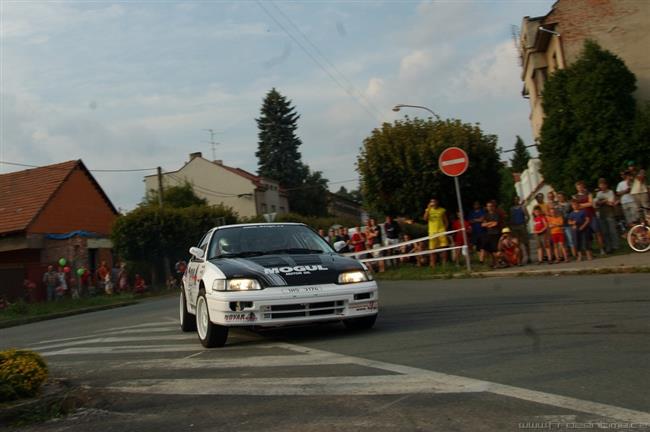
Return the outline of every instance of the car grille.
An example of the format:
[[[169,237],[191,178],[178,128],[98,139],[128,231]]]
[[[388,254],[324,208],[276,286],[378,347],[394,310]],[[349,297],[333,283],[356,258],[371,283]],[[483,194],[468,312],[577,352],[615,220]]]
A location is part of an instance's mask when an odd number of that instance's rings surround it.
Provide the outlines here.
[[[344,301],[330,301],[328,302],[300,303],[265,306],[263,315],[265,319],[282,319],[298,317],[304,317],[342,314],[344,309]]]

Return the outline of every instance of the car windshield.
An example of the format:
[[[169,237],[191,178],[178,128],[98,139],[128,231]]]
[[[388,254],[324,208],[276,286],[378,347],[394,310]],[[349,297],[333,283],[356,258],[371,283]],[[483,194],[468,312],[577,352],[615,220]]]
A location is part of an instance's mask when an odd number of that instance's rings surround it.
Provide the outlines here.
[[[213,236],[210,245],[208,255],[209,259],[225,257],[245,257],[276,254],[310,254],[335,253],[330,245],[315,232],[311,229],[302,225],[253,225],[247,226],[234,227],[217,230]]]

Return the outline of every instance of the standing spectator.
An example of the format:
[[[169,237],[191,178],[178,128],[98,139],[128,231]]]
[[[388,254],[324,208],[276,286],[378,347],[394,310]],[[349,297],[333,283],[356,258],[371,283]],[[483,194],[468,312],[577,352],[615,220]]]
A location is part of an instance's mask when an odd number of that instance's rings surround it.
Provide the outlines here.
[[[63,298],[66,294],[68,290],[67,276],[65,271],[66,267],[60,266],[57,274],[59,280],[58,285],[56,289],[56,300]]]
[[[359,226],[356,226],[354,232],[351,237],[350,243],[352,247],[354,252],[362,252],[365,248],[365,237]],[[360,256],[355,257],[360,259]]]
[[[444,248],[448,246],[448,240],[445,234],[448,225],[448,221],[445,208],[439,207],[439,203],[436,198],[432,198],[424,212],[423,219],[428,222],[428,231],[429,237],[438,234],[437,237],[429,239],[429,249],[433,251],[440,248]],[[435,267],[436,259],[436,254],[435,252],[430,255],[430,264],[432,268]],[[439,252],[441,255],[442,264],[445,265],[447,261],[447,254],[445,250],[444,252]]]
[[[565,240],[565,244],[569,249],[572,255],[575,259],[576,255],[576,249],[573,232],[571,227],[568,222],[568,216],[572,210],[571,203],[567,199],[567,195],[563,192],[558,192],[558,204],[557,209],[560,213],[562,215],[564,224],[563,228]]]
[[[55,299],[56,291],[57,286],[58,288],[59,282],[59,278],[58,273],[54,271],[53,265],[48,265],[47,270],[43,275],[43,283],[46,289],[47,301],[51,301]]]
[[[381,231],[377,225],[374,218],[370,218],[368,221],[368,224],[366,228],[366,238],[368,249],[377,249],[381,248],[382,244],[382,240]],[[377,260],[377,266],[380,272],[385,272],[385,265],[384,260]],[[382,251],[375,251],[371,253],[374,258],[378,258],[382,256]]]
[[[631,166],[631,170],[633,174],[633,179],[630,193],[636,204],[639,209],[645,208],[649,208],[649,203],[646,173],[644,169],[636,170],[634,166]]]
[[[577,252],[577,260],[581,262],[583,253],[586,253],[587,259],[592,260],[591,243],[591,231],[589,227],[590,223],[590,217],[587,213],[583,207],[582,209],[578,200],[575,199],[571,201],[573,210],[569,216],[569,223],[571,226],[574,233]]]
[[[544,216],[548,213],[548,205],[544,200],[544,194],[542,193],[537,193],[535,196],[536,204],[537,202],[536,206],[539,206],[541,211]]]
[[[180,287],[181,282],[182,284],[182,279],[185,272],[187,268],[187,264],[185,260],[181,259],[180,259],[176,262],[175,267],[175,273],[177,285]],[[323,231],[322,229],[318,232]]]
[[[538,264],[542,264],[544,259],[544,251],[546,251],[546,256],[549,264],[552,264],[552,259],[550,247],[550,239],[547,219],[540,206],[536,205],[533,210],[533,232],[536,236],[537,246]]]
[[[468,218],[472,228],[471,237],[471,243],[476,251],[479,252],[479,257],[481,264],[484,260],[484,251],[482,248],[483,241],[483,236],[485,232],[484,228],[482,227],[483,219],[485,215],[485,211],[482,207],[480,201],[475,201],[471,212],[469,213]]]
[[[496,207],[493,201],[487,202],[487,211],[483,219],[482,226],[485,230],[482,248],[488,253],[490,254],[492,268],[496,268],[498,260],[497,254],[498,250],[498,243],[501,231],[500,222],[500,218],[496,210]]]
[[[546,219],[547,219],[556,260],[556,264],[560,262],[560,256],[562,256],[564,262],[568,262],[568,257],[565,245],[564,224],[564,219],[561,213],[557,209],[556,207],[549,207],[549,214]]]
[[[423,242],[417,242],[412,244],[406,245],[402,245],[400,248],[400,254],[406,254],[422,252],[423,250]],[[422,266],[426,264],[423,255],[419,255],[415,256],[409,257],[404,257],[400,258],[400,263],[415,262],[418,268]],[[404,234],[403,239],[404,242],[408,242],[412,240],[409,234]]]
[[[345,242],[345,246],[343,248],[339,253],[346,253],[350,252],[350,237],[348,232],[348,228],[344,227],[343,227],[341,228],[340,229],[340,240]]]
[[[105,283],[106,277],[110,272],[108,267],[106,261],[102,261],[99,267],[95,273],[95,279],[99,292],[105,292]]]
[[[144,279],[138,274],[136,274],[134,280],[134,291],[136,294],[140,294],[144,293],[147,287]]]
[[[590,228],[592,233],[595,234],[600,250],[601,255],[605,255],[604,244],[602,235],[598,220],[595,216],[595,212],[592,195],[588,192],[584,181],[581,180],[575,183],[577,193],[574,195],[574,199],[578,201],[581,209],[585,210],[586,215],[590,221]]]
[[[629,227],[635,224],[639,217],[639,210],[635,200],[630,193],[633,180],[633,178],[630,171],[624,171],[620,173],[622,179],[618,184],[616,188],[616,194],[619,198],[622,208],[627,226]]]
[[[128,291],[129,287],[128,280],[128,274],[125,263],[121,263],[120,268],[118,275],[118,291],[120,292],[124,292]]]
[[[530,251],[529,237],[527,228],[530,217],[527,208],[523,205],[524,201],[519,198],[519,196],[515,196],[513,204],[510,210],[510,225],[511,235],[518,241],[522,255],[521,259],[521,263],[526,263],[529,261]]]
[[[452,222],[451,229],[456,231],[453,236],[454,242],[454,246],[465,246],[463,234],[461,230],[460,211],[457,211],[456,216]],[[457,266],[459,265],[460,257],[462,249],[453,249],[453,260]],[[472,229],[470,223],[465,219],[465,226],[464,226],[467,238],[470,238],[471,233]],[[469,253],[469,250],[466,252]]]
[[[330,228],[326,237],[326,240],[332,245],[334,244],[335,240],[335,230],[331,228]]]
[[[398,222],[393,219],[391,215],[387,215],[385,221],[384,225],[384,229],[386,236],[386,245],[388,246],[395,245],[399,243],[399,239],[401,232],[401,228]],[[390,255],[396,255],[398,251],[394,248],[389,250],[388,253]],[[391,265],[395,264],[394,260],[390,260]]]
[[[614,192],[609,187],[606,179],[600,178],[598,182],[599,190],[596,195],[595,204],[598,211],[598,216],[600,220],[600,224],[603,234],[605,245],[605,249],[606,253],[610,253],[619,248],[619,241],[615,217],[615,208],[618,203]]]
[[[520,255],[521,256],[518,239],[511,237],[511,229],[507,227],[502,229],[502,234],[498,243],[498,260],[505,263],[506,266],[512,266],[521,265]]]
[[[559,203],[557,199],[556,198],[556,193],[552,190],[547,193],[547,202],[546,200],[547,208],[547,212],[551,208],[557,208]]]
[[[327,241],[327,235],[325,234],[325,230],[321,228],[318,229],[318,234],[319,236]]]

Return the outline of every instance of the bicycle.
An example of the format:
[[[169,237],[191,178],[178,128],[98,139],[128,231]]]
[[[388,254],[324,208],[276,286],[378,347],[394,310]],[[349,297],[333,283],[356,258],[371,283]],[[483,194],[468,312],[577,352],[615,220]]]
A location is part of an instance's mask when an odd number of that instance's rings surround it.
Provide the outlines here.
[[[650,212],[648,212],[649,208],[645,207],[641,207],[640,214],[641,212],[641,219],[639,224],[633,226],[629,231],[627,235],[627,242],[632,250],[642,253],[650,250]]]

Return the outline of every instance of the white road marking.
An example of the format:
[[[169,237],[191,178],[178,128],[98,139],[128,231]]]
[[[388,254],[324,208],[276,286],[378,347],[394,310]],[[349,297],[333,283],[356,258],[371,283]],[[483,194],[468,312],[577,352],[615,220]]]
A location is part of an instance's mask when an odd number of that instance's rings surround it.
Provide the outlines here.
[[[454,165],[467,162],[465,161],[467,160],[463,157],[455,159],[452,159],[441,162],[441,166],[445,166]]]
[[[90,344],[105,343],[128,342],[155,341],[163,341],[167,340],[171,341],[180,340],[196,340],[196,336],[192,334],[176,334],[174,335],[166,335],[162,336],[158,335],[138,336],[122,336],[116,337],[112,336],[102,337],[93,337],[82,340],[71,341],[58,344],[53,344],[44,346],[40,346],[33,349],[46,350],[54,348],[60,348]]]
[[[158,322],[139,324],[135,325],[118,327],[114,327],[96,331],[95,333],[107,332],[109,331],[118,330],[131,329],[153,327],[161,327],[168,326],[172,323],[177,323],[177,319],[176,321],[167,320],[162,323]]]
[[[205,352],[206,351],[200,351],[200,352],[189,355],[188,356],[183,358],[183,360],[185,360],[193,358]]]
[[[102,354],[113,354],[136,353],[176,352],[189,351],[200,351],[202,347],[197,344],[186,344],[182,345],[144,345],[140,346],[132,345],[120,346],[78,347],[66,348],[61,350],[45,352],[40,352],[41,355],[48,357],[64,355],[93,354],[91,355]]]

